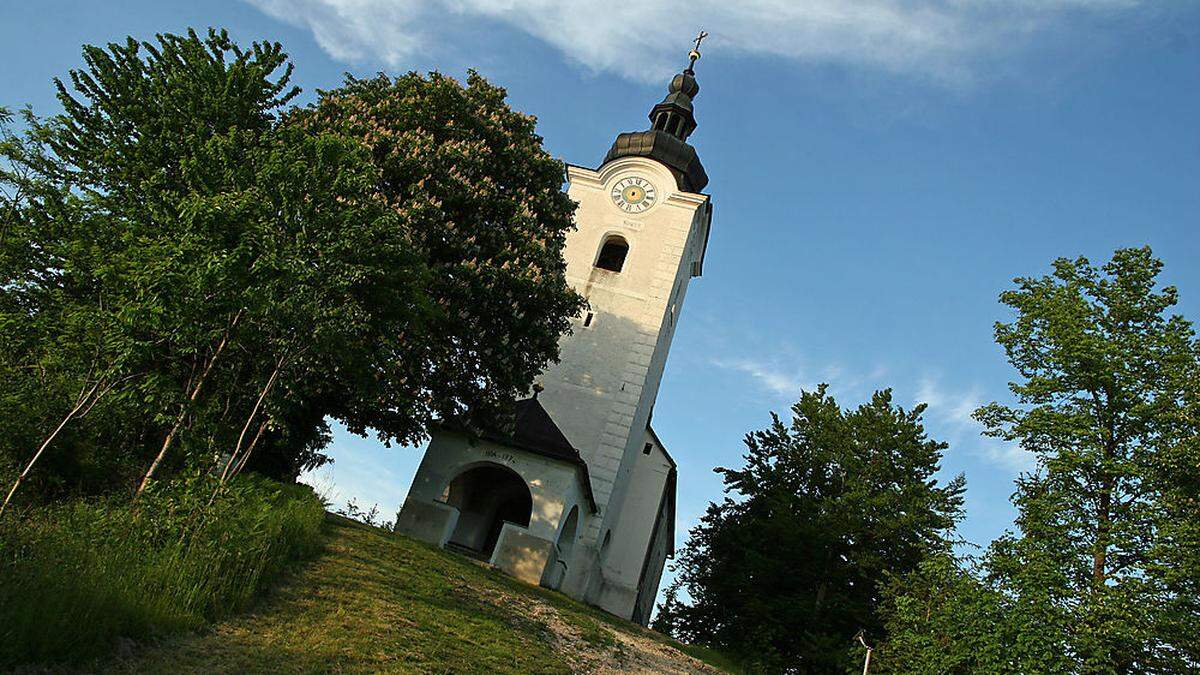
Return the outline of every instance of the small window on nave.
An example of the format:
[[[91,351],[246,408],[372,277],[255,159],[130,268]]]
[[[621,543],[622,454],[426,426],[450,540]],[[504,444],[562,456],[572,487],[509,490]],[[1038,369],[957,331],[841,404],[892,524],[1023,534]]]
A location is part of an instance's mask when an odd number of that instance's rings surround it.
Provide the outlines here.
[[[598,268],[614,272],[621,272],[629,249],[629,246],[625,239],[616,234],[608,238],[601,249],[595,265]]]

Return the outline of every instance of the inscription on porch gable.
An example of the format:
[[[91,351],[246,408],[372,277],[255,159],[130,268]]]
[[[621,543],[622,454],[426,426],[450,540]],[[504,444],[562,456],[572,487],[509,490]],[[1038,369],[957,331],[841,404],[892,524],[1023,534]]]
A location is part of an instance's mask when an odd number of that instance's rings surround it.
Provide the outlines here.
[[[515,464],[516,458],[513,454],[506,452],[502,452],[492,449],[488,449],[483,452],[483,456],[490,458],[509,464]]]

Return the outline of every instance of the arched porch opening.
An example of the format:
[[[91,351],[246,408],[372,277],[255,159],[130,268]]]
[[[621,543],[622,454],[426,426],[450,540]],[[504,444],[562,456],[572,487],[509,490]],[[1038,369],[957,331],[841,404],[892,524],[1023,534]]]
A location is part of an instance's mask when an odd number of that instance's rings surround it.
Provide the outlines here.
[[[457,525],[448,543],[485,560],[491,558],[505,521],[527,528],[532,514],[532,497],[524,480],[513,470],[495,464],[486,464],[468,469],[455,477],[447,486],[444,497],[445,502],[459,510]]]

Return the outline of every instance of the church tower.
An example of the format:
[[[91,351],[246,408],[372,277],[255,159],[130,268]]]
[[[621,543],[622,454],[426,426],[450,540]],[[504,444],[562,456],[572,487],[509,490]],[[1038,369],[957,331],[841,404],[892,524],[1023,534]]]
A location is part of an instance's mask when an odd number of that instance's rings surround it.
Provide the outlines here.
[[[643,536],[611,536],[652,525],[657,496],[638,489],[644,471],[667,472],[667,467],[654,467],[645,451],[656,443],[648,426],[674,332],[690,280],[701,274],[712,212],[710,199],[700,193],[708,181],[695,149],[686,140],[697,127],[692,100],[700,90],[693,71],[698,52],[693,50],[688,67],[670,81],[667,96],[650,111],[650,130],[619,134],[598,170],[569,166],[569,194],[579,205],[576,215],[577,230],[568,234],[565,252],[568,280],[591,306],[561,345],[561,361],[544,373],[542,403],[588,464],[601,518],[593,519],[584,543],[603,548],[600,587],[590,590],[602,596],[635,592],[645,553]]]
[[[447,428],[435,434],[396,525],[398,529],[467,554],[476,553],[496,565],[525,577],[641,623],[648,621],[666,558],[673,554],[676,465],[650,426],[654,404],[676,325],[690,280],[701,275],[712,216],[711,201],[702,192],[708,180],[695,149],[686,141],[697,126],[693,103],[699,89],[694,70],[702,33],[685,69],[670,81],[666,97],[649,111],[650,129],[619,135],[598,169],[568,166],[569,196],[577,202],[576,230],[568,234],[564,252],[567,280],[590,304],[560,345],[560,361],[542,374],[539,395],[518,404],[518,425],[513,437],[470,442]],[[461,476],[478,473],[470,482]]]

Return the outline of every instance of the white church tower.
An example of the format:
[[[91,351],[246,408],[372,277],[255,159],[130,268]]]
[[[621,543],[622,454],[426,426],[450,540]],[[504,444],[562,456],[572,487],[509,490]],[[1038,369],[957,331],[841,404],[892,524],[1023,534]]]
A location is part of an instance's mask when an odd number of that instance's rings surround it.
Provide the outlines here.
[[[711,201],[701,192],[708,181],[694,148],[685,141],[696,127],[692,101],[700,88],[693,74],[702,32],[685,70],[671,80],[667,97],[650,111],[650,130],[619,135],[598,170],[568,166],[569,196],[577,202],[576,230],[566,235],[567,280],[590,304],[560,345],[560,362],[542,374],[539,394],[518,403],[515,432],[472,440],[448,426],[435,432],[396,524],[399,531],[486,561],[526,581],[547,586],[643,624],[649,620],[665,561],[674,551],[676,465],[650,426],[654,403],[688,284],[702,272],[712,213]]]

